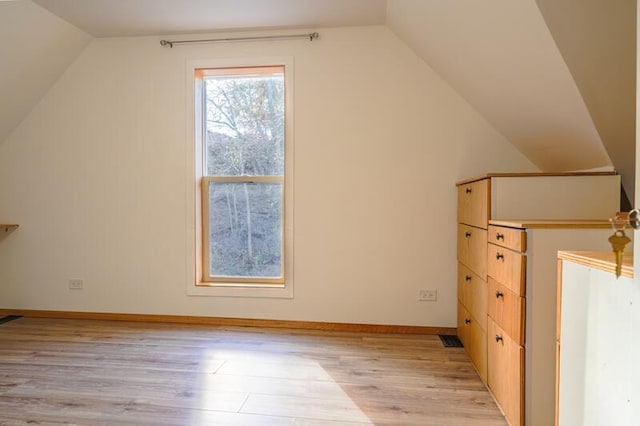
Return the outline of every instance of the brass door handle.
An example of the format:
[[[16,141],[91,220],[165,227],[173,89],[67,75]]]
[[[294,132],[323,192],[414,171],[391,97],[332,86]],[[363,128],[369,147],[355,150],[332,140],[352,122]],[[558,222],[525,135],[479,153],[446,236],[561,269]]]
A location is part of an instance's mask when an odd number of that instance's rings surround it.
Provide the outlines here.
[[[467,318],[465,318],[465,324],[470,324],[471,322],[471,320]]]
[[[498,290],[495,291],[495,296],[496,298],[500,298],[500,297],[504,298],[504,294]]]
[[[472,277],[468,275],[465,276],[465,281],[471,281]]]
[[[468,194],[472,193],[472,189],[470,188],[466,188],[465,191],[466,194]]]
[[[504,260],[504,254],[497,252],[496,255],[496,259],[499,260]]]
[[[497,343],[499,342],[503,342],[503,337],[499,335],[497,335],[496,334],[495,339]]]
[[[504,240],[504,234],[498,233],[496,233],[496,240]]]

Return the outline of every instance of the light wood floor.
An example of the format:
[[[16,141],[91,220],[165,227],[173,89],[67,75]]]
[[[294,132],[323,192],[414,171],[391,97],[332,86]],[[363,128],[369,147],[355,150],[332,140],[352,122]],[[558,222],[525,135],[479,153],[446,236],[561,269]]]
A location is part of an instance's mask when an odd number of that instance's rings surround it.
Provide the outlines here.
[[[97,321],[20,318],[0,325],[0,425],[48,424],[115,425],[363,425],[506,425],[504,418],[479,379],[462,349],[443,347],[437,336],[417,336],[245,328],[234,328]]]

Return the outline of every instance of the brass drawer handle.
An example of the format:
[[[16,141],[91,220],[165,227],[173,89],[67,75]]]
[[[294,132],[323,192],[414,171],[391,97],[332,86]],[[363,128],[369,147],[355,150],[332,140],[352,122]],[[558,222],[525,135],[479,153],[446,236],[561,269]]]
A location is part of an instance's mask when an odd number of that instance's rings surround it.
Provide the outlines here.
[[[468,275],[465,276],[465,281],[471,281],[472,277]]]
[[[495,339],[497,343],[501,342],[505,342],[503,340],[503,337],[499,335],[497,335],[496,334]]]
[[[496,240],[504,240],[504,234],[498,233],[496,233]]]
[[[468,194],[472,193],[472,189],[470,188],[466,188],[465,191],[466,194]]]
[[[467,231],[466,233],[465,231],[465,236],[466,238],[470,238],[472,234],[472,233]]]
[[[465,324],[470,324],[471,322],[472,321],[468,318],[465,318]]]
[[[495,291],[495,296],[496,298],[500,298],[500,297],[504,298],[504,294],[498,290]]]
[[[504,254],[497,252],[496,255],[496,259],[499,260],[504,260]]]

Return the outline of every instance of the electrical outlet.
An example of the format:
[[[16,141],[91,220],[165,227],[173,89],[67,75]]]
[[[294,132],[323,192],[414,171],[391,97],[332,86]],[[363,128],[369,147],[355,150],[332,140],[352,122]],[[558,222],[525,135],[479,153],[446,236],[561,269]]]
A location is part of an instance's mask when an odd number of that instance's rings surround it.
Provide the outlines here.
[[[437,289],[421,289],[419,293],[419,300],[422,301],[437,301]]]
[[[69,280],[69,289],[83,289],[83,280],[79,279],[73,279]]]

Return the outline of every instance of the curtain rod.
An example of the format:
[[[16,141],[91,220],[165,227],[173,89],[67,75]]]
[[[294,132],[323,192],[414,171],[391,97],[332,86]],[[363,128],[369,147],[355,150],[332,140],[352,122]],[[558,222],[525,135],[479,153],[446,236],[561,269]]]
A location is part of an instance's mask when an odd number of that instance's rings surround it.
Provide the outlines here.
[[[314,33],[300,34],[279,35],[267,36],[235,37],[226,38],[208,39],[180,40],[160,40],[160,46],[168,46],[172,49],[174,44],[199,43],[229,42],[232,41],[252,41],[265,40],[284,39],[307,38],[311,41],[319,38],[319,32],[312,32]]]

